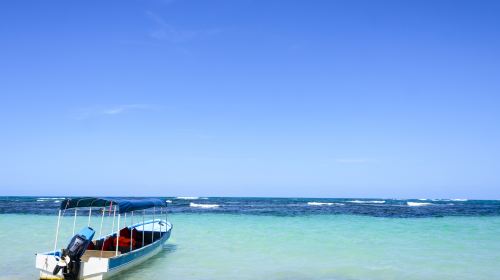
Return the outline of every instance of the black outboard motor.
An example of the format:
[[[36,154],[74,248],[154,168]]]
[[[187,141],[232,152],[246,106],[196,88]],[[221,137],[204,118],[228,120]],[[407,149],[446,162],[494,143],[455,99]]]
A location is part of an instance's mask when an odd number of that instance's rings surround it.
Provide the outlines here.
[[[72,238],[66,249],[62,249],[62,254],[60,259],[53,272],[53,275],[56,275],[62,268],[64,279],[69,280],[74,280],[78,279],[80,268],[80,264],[82,256],[86,250],[89,244],[92,240],[95,233],[93,229],[89,227],[84,227],[79,233],[72,237]]]

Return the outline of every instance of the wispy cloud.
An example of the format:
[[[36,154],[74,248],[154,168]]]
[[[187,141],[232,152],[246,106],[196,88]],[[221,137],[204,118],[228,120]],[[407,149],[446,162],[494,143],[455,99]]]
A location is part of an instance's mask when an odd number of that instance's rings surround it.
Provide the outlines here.
[[[100,116],[110,116],[117,115],[132,111],[147,110],[157,107],[152,105],[146,104],[121,104],[123,105],[103,106],[95,106],[77,109],[73,117],[78,120],[82,120]]]
[[[174,43],[180,43],[189,41],[194,39],[208,37],[220,33],[222,29],[215,28],[194,30],[184,29],[179,28],[167,22],[160,16],[150,11],[147,11],[146,14],[149,19],[155,23],[155,27],[149,32],[149,36],[154,39],[159,40],[165,40]]]

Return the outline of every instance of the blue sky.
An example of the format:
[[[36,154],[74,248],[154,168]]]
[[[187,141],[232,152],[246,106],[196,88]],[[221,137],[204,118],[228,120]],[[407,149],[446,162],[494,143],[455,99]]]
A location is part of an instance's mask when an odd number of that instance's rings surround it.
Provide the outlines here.
[[[0,2],[0,195],[146,195],[364,197],[441,197],[500,198],[500,4],[496,1],[184,1],[26,1]]]

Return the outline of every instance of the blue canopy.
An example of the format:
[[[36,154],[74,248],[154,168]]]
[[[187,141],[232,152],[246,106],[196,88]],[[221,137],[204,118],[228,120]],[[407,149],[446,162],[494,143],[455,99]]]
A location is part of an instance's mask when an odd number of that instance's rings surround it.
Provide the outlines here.
[[[118,206],[119,213],[123,213],[156,207],[166,207],[167,203],[163,200],[155,198],[134,199],[124,198],[110,198],[88,197],[80,197],[76,198],[68,198],[62,201],[60,207],[61,210],[73,208],[88,207],[99,207]]]

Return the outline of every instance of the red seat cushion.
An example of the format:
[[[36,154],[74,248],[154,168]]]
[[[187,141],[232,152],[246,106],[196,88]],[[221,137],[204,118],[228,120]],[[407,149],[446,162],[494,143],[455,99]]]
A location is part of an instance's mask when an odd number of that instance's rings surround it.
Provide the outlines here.
[[[123,236],[131,238],[130,237],[131,233],[128,227],[126,227],[120,230],[120,236]]]
[[[132,231],[132,238],[136,240],[138,239],[138,233],[137,229],[134,228]]]
[[[103,244],[102,250],[105,251],[112,251],[113,249],[113,239],[115,238],[109,237],[107,238],[106,239]]]
[[[121,250],[121,248],[125,248],[128,250],[130,247],[132,241],[132,247],[133,249],[136,248],[136,244],[135,240],[128,238],[129,237],[120,236],[118,240],[118,246]],[[113,244],[116,244],[117,238],[116,240],[116,236],[114,239],[113,237]]]

